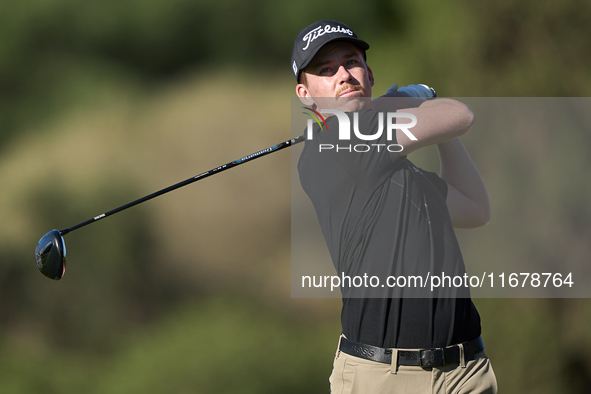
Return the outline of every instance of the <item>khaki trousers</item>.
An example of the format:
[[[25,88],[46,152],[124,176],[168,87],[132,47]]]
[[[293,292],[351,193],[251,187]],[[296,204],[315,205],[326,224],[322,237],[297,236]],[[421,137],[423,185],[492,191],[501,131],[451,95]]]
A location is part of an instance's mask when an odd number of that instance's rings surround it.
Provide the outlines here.
[[[452,364],[441,367],[425,368],[414,366],[391,365],[363,359],[343,353],[337,348],[332,374],[329,379],[332,394],[388,394],[395,393],[438,394],[497,393],[497,381],[491,364],[484,351],[477,354],[474,360],[466,361],[464,366]],[[394,356],[397,350],[392,350]]]

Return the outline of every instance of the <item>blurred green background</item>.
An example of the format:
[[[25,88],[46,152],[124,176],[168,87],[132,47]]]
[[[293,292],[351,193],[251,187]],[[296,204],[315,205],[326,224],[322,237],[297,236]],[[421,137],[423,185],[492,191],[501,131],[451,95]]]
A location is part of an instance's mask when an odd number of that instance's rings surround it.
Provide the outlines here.
[[[289,138],[290,99],[294,96],[294,83],[289,62],[293,39],[300,29],[321,18],[344,21],[372,45],[367,57],[376,78],[376,94],[393,84],[429,83],[443,96],[586,97],[591,90],[589,42],[591,5],[588,1],[386,1],[270,1],[125,0],[121,1],[28,0],[23,2],[0,1],[0,251],[0,393],[277,393],[326,392],[339,330],[340,300],[290,298],[290,210],[289,153],[281,152],[167,195],[66,236],[69,270],[59,283],[45,279],[34,266],[33,250],[40,237],[51,228],[62,229],[178,181]],[[529,137],[557,141],[556,134],[539,135],[533,130],[498,130],[523,144],[507,144],[493,156],[473,130],[466,142],[491,189],[494,225],[485,240],[475,230],[463,247],[466,255],[478,257],[479,248],[505,248],[505,242],[519,243],[519,255],[506,258],[540,257],[540,243],[558,239],[552,258],[589,260],[590,215],[588,175],[590,132],[572,134],[560,154],[549,155],[543,146],[528,147]],[[591,393],[591,302],[587,299],[475,299],[483,320],[483,336],[503,393]],[[502,196],[523,195],[536,236],[511,232],[511,220],[522,220],[514,200]],[[552,169],[549,157],[570,167],[555,189],[542,182],[539,162]],[[529,163],[524,174],[497,163]]]

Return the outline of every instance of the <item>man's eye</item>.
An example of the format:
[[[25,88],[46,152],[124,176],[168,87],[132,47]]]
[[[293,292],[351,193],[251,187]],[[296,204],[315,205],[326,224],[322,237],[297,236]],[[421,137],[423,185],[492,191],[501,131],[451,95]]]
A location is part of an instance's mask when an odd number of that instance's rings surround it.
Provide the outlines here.
[[[324,68],[322,69],[321,69],[320,73],[322,74],[326,74],[330,72],[330,68]]]

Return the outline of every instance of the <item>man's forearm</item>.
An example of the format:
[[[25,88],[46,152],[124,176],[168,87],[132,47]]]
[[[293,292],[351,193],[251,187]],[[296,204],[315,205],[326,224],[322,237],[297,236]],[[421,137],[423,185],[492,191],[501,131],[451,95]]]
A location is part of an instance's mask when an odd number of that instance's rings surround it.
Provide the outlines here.
[[[417,140],[410,140],[406,134],[399,130],[397,132],[397,142],[405,148],[398,154],[405,155],[423,147],[436,144],[438,148],[441,162],[441,176],[449,185],[448,189],[447,204],[454,227],[463,228],[476,228],[489,223],[491,216],[490,204],[486,188],[477,169],[459,138],[471,128],[474,122],[474,115],[470,108],[461,102],[450,99],[436,99],[425,101],[419,101],[420,105],[416,105],[417,99],[392,98],[375,101],[380,109],[397,110],[415,115],[418,123],[410,130]],[[404,106],[405,101],[410,105]]]
[[[426,101],[423,99],[409,97],[408,94],[401,92],[395,91],[385,95],[373,99],[373,105],[376,110],[383,111],[395,111],[405,109],[418,107]]]
[[[397,84],[389,88],[386,94],[373,100],[373,105],[375,109],[383,111],[397,111],[409,113],[416,117],[417,123],[412,129],[412,133],[416,138],[411,138],[399,129],[396,134],[398,144],[402,145],[404,149],[400,154],[406,155],[425,146],[447,142],[462,135],[469,130],[474,121],[474,114],[466,105],[458,101],[450,99],[437,99],[435,90],[423,84],[405,86],[399,89]]]
[[[447,182],[451,189],[448,193],[448,206],[455,227],[468,228],[478,227],[490,222],[491,212],[489,198],[485,185],[476,167],[459,138],[456,138],[448,142],[441,143],[437,145],[439,153],[441,166],[441,178]]]
[[[397,141],[405,149],[400,153],[405,155],[423,147],[450,141],[466,133],[470,128],[474,121],[474,116],[469,107],[458,101],[450,99],[432,99],[434,100],[423,101],[421,105],[415,108],[410,108],[400,109],[400,112],[410,113],[416,116],[417,120],[417,124],[410,131],[418,140],[412,140],[404,133],[400,130],[397,130]]]

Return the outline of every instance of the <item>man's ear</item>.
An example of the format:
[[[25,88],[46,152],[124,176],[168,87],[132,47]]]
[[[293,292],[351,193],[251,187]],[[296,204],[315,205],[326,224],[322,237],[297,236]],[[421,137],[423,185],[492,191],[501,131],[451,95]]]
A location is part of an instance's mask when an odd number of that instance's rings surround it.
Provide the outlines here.
[[[374,80],[373,73],[370,67],[368,65],[367,67],[369,80],[371,84],[371,87],[375,86],[374,85]]]
[[[298,84],[296,87],[296,93],[302,103],[305,105],[311,106],[311,105],[315,104],[312,98],[310,97],[309,92],[307,88],[304,84]]]

